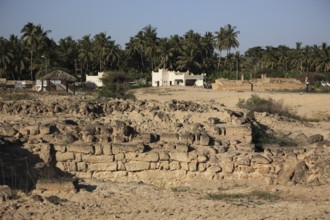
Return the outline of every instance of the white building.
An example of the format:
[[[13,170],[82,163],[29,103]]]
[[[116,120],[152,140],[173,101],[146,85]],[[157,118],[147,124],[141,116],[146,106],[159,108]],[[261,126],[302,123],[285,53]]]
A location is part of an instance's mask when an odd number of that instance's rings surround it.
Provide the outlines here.
[[[159,69],[159,71],[157,72],[152,71],[152,86],[156,87],[161,86],[194,86],[203,87],[204,79],[205,74],[197,75],[189,74],[189,72],[183,72],[169,71],[166,69]]]
[[[86,73],[86,86],[93,88],[100,87],[104,86],[103,85],[103,83],[101,79],[102,79],[103,75],[106,72],[98,72],[98,75],[94,76],[95,75],[87,75]]]

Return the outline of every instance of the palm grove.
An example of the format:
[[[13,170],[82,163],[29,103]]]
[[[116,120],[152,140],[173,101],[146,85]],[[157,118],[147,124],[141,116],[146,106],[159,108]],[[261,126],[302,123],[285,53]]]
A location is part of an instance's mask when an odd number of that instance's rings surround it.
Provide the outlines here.
[[[151,71],[160,68],[166,68],[170,70],[187,71],[194,73],[206,72],[209,79],[214,79],[220,77],[237,78],[238,73],[256,77],[260,74],[266,73],[272,76],[285,77],[296,77],[307,72],[320,74],[330,80],[330,47],[325,42],[320,45],[302,46],[302,42],[297,42],[295,49],[282,45],[275,47],[270,46],[250,48],[243,54],[231,50],[239,47],[238,36],[240,32],[233,26],[229,24],[214,32],[207,32],[203,35],[192,30],[187,31],[183,36],[175,35],[162,38],[158,37],[156,28],[149,25],[145,27],[129,40],[123,49],[103,31],[95,36],[86,35],[76,41],[70,36],[61,39],[57,42],[47,36],[50,31],[32,23],[27,23],[21,30],[21,36],[12,35],[7,39],[0,36],[0,77],[17,80],[28,79],[34,80],[53,68],[62,68],[74,75],[77,65],[81,69],[82,75],[89,74],[95,74],[99,71],[120,71],[130,73],[136,77],[150,80]]]

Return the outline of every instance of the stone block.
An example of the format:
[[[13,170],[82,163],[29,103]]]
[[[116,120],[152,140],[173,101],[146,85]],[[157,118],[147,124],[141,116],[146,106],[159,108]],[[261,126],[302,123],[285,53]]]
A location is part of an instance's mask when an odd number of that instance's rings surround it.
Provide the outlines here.
[[[54,150],[60,152],[64,153],[66,150],[66,145],[62,144],[55,144],[54,146]]]
[[[164,142],[170,143],[174,143],[178,142],[179,138],[178,140],[178,134],[161,134],[160,136],[160,140]]]
[[[122,161],[118,161],[117,164],[118,167],[117,168],[118,171],[126,171],[125,163]]]
[[[141,143],[113,143],[112,146],[112,152],[113,154],[117,154],[121,152],[136,152],[143,153],[145,150],[145,146]]]
[[[235,162],[235,166],[239,166],[242,165],[246,166],[250,166],[251,162],[251,160],[247,158],[241,157],[242,158],[237,158],[239,159]]]
[[[190,162],[189,165],[189,171],[194,172],[196,172],[198,167],[198,163],[194,161],[192,162]]]
[[[137,159],[139,155],[139,153],[133,152],[126,152],[125,155],[125,159],[128,161],[133,160],[137,160]]]
[[[249,166],[242,165],[238,165],[235,169],[239,172],[246,173],[251,173],[255,171],[253,167]]]
[[[145,153],[139,154],[137,158],[136,159],[136,160],[141,161],[154,162],[158,162],[160,158],[159,159],[159,154],[156,152],[149,152]]]
[[[139,161],[131,161],[125,164],[127,172],[128,171],[132,171],[130,172],[138,171],[149,170],[150,166],[149,162]]]
[[[110,144],[106,144],[104,145],[103,146],[103,154],[108,155],[112,155],[113,154],[112,151],[112,146]]]
[[[200,136],[200,145],[204,146],[208,146],[210,142],[210,137],[207,135],[204,134]]]
[[[200,163],[204,163],[208,160],[207,156],[203,155],[204,154],[199,154],[198,157],[197,161]]]
[[[204,172],[206,169],[206,164],[204,163],[198,163],[197,168],[198,171],[200,172]]]
[[[121,152],[119,153],[114,155],[115,161],[123,161],[125,158],[125,154]]]
[[[102,163],[113,162],[114,160],[113,156],[111,155],[82,155],[82,158],[83,162],[90,163]]]
[[[234,171],[234,167],[232,162],[227,163],[229,162],[225,163],[220,163],[220,167],[221,166],[223,172],[228,173],[232,173]]]
[[[117,163],[115,162],[109,162],[105,163],[97,163],[88,165],[88,170],[91,171],[117,171]]]
[[[177,161],[173,161],[171,162],[170,163],[170,170],[180,170],[181,168],[180,163]]]
[[[87,166],[85,162],[78,162],[77,165],[77,171],[86,171],[87,170]]]
[[[68,161],[73,160],[75,159],[74,154],[73,152],[66,152],[64,153],[60,152],[56,152],[55,157],[57,162],[58,161]]]
[[[95,154],[95,155],[99,155],[103,154],[103,145],[101,144],[96,144],[95,146],[94,144]]]
[[[187,144],[183,143],[176,143],[176,148],[175,146],[176,151],[181,152],[188,152],[189,148]]]
[[[179,135],[179,142],[181,143],[192,144],[194,141],[194,135],[190,134],[183,134]]]
[[[189,164],[186,162],[181,162],[180,166],[181,164],[181,169],[187,171],[189,171]]]
[[[170,151],[177,149],[176,148],[176,144],[174,143],[168,143],[164,144],[164,149]]]
[[[169,168],[169,161],[160,161],[159,164],[159,169],[162,170],[169,170],[170,166]]]
[[[169,152],[164,151],[160,151],[159,153],[159,157],[160,161],[169,161],[170,157],[168,153]]]
[[[153,170],[158,169],[159,165],[159,163],[153,162],[151,162],[150,165],[150,169]]]
[[[207,172],[214,173],[218,173],[222,171],[221,167],[217,166],[218,165],[215,165],[211,166],[207,168]]]
[[[126,139],[123,135],[116,134],[118,135],[114,135],[112,139],[113,139],[113,143],[123,143],[127,140]]]
[[[254,170],[262,175],[265,175],[270,173],[271,169],[270,165],[266,164],[256,164],[252,166],[254,167],[253,168]]]
[[[176,161],[183,162],[190,162],[189,156],[188,153],[180,152],[173,152],[173,151],[169,153],[171,159]]]
[[[89,154],[93,154],[94,152],[94,146],[93,146],[89,144],[72,144],[67,146],[67,151],[69,152],[73,152]]]
[[[75,160],[73,161],[78,162],[82,162],[82,155],[84,154],[80,153],[76,153],[74,154]]]
[[[134,136],[133,135],[132,141],[135,142],[146,144],[148,144],[152,142],[152,135],[149,133],[141,133],[139,134],[138,134]]]

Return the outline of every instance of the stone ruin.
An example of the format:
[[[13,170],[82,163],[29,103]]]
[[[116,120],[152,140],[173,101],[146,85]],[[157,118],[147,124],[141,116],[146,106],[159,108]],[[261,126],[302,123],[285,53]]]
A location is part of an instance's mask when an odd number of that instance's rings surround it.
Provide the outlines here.
[[[253,140],[255,128],[260,126],[251,113],[238,112],[226,109],[224,105],[212,102],[207,105],[202,103],[172,100],[164,103],[143,100],[127,101],[114,99],[101,102],[94,101],[72,100],[48,103],[39,100],[11,102],[0,102],[0,113],[3,118],[0,124],[0,184],[15,186],[21,184],[28,189],[34,188],[51,190],[56,179],[76,177],[82,179],[91,178],[107,181],[140,181],[162,186],[169,186],[200,179],[219,181],[226,179],[246,180],[255,179],[270,184],[286,184],[329,183],[330,153],[329,141],[324,140],[323,136],[306,138],[310,141],[302,146],[286,148],[275,146],[266,147],[262,152],[257,152]],[[59,188],[73,189],[70,184],[63,188],[63,181]],[[27,179],[29,184],[22,184]]]
[[[270,78],[268,77],[264,74],[262,74],[260,79],[246,80],[244,80],[243,76],[241,80],[229,80],[224,78],[220,78],[214,81],[216,82],[212,84],[212,90],[227,91],[267,91],[280,90],[284,91],[289,90],[301,90],[305,89],[306,86],[298,80],[289,78]]]

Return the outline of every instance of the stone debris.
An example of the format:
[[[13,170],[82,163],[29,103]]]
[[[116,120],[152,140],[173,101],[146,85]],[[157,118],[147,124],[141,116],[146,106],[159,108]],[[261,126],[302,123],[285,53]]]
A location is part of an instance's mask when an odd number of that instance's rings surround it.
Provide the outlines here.
[[[256,147],[253,141],[253,136],[256,129],[262,129],[253,112],[246,113],[227,109],[222,105],[204,105],[196,102],[172,100],[164,103],[143,100],[127,101],[113,99],[102,102],[59,102],[47,104],[37,100],[33,101],[0,102],[0,110],[1,114],[35,118],[36,122],[22,120],[0,121],[0,172],[9,173],[8,167],[12,166],[12,149],[25,150],[34,161],[16,161],[15,166],[19,167],[30,166],[43,167],[37,172],[29,167],[29,172],[34,173],[38,180],[35,186],[37,190],[64,191],[76,191],[76,180],[71,178],[44,178],[43,174],[47,173],[44,169],[62,172],[80,178],[94,178],[104,180],[116,180],[121,181],[139,180],[151,183],[156,183],[174,180],[179,181],[201,177],[214,180],[225,178],[259,178],[270,184],[286,184],[290,182],[296,184],[318,181],[324,183],[330,180],[328,172],[324,167],[326,155],[330,154],[328,142],[321,133],[307,137],[304,133],[297,134],[295,138],[301,146],[294,148],[284,148],[277,146],[266,147],[263,152],[256,152]],[[37,120],[38,117],[44,117],[48,120]],[[269,117],[263,113],[262,118]],[[5,182],[10,181],[6,176]],[[160,175],[153,175],[157,171]]]

